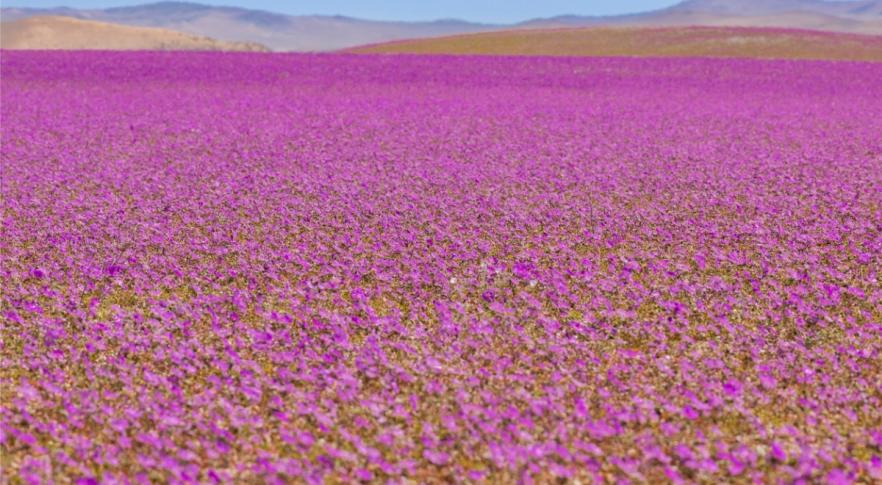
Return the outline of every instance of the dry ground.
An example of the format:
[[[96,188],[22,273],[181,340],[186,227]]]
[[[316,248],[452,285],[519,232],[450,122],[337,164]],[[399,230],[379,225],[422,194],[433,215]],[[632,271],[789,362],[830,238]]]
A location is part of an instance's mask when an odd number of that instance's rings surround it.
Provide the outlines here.
[[[130,50],[214,50],[263,51],[268,49],[255,43],[227,42],[166,29],[128,26],[56,16],[39,16],[10,22],[3,22],[0,31],[0,46],[5,49],[48,49],[52,50],[65,49]]]
[[[629,56],[670,56],[743,57],[882,61],[882,36],[859,35],[811,31],[764,28],[718,27],[602,28],[549,29],[545,30],[515,30],[393,42],[359,47],[349,51],[361,53],[475,54],[507,55]]]

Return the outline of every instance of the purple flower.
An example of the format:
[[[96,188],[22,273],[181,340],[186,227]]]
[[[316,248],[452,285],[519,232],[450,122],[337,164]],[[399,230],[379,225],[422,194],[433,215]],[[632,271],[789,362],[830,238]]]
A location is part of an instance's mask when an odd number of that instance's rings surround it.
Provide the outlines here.
[[[450,458],[448,454],[443,452],[427,449],[423,453],[423,457],[431,463],[439,466],[446,465],[449,461]]]
[[[882,100],[881,63],[691,58],[385,56],[188,52],[3,51],[0,98],[0,210],[0,323],[5,397],[0,423],[8,474],[36,484],[101,469],[101,481],[312,483],[359,481],[502,481],[562,477],[574,482],[670,480],[862,482],[880,480],[882,433],[878,401],[882,248],[880,143]],[[847,43],[853,56],[882,52],[879,38],[813,33],[809,45]],[[794,35],[777,29],[690,30],[682,42],[723,34],[746,38]]]
[[[723,384],[723,389],[726,394],[730,397],[736,397],[740,393],[741,389],[741,383],[734,379],[730,379]]]
[[[847,473],[840,469],[834,469],[826,474],[825,479],[825,483],[832,485],[850,485],[854,482]]]

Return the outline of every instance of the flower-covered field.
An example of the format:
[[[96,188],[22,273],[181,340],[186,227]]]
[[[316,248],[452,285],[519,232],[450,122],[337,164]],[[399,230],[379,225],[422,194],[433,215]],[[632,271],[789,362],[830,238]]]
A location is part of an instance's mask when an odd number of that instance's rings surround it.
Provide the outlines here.
[[[2,59],[2,236],[0,240],[2,481],[11,483],[284,482],[659,482],[873,482],[882,475],[882,64],[794,61],[529,58],[181,53],[4,53]]]

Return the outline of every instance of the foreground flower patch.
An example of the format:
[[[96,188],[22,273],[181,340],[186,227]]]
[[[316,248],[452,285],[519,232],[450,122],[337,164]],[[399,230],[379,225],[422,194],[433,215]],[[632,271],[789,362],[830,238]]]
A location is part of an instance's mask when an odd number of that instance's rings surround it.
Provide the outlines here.
[[[225,54],[3,52],[2,61],[1,415],[2,476],[16,482],[351,482],[672,481],[718,483],[738,481],[847,483],[882,479],[882,64],[762,61]]]

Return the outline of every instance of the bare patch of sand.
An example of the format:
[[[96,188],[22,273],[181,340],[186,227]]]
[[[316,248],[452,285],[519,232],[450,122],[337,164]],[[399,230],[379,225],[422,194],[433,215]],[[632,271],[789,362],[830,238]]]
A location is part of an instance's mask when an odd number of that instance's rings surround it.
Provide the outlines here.
[[[129,26],[57,16],[37,16],[9,22],[3,22],[0,26],[0,47],[7,49],[79,50],[198,50],[261,51],[267,51],[267,47],[254,43],[220,41],[215,39],[187,34],[166,29]]]

